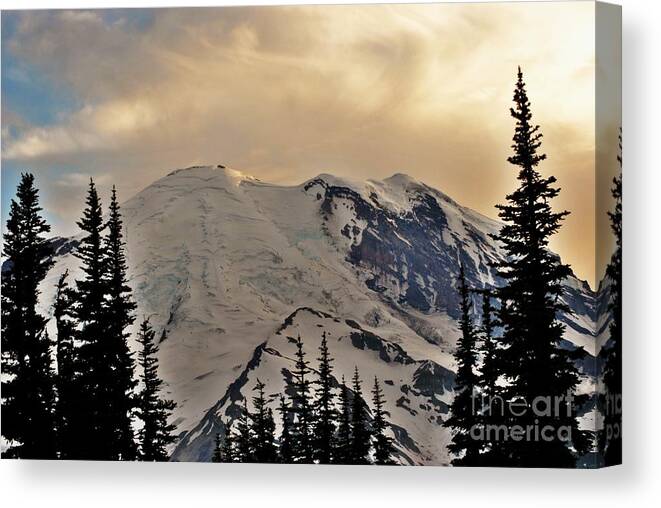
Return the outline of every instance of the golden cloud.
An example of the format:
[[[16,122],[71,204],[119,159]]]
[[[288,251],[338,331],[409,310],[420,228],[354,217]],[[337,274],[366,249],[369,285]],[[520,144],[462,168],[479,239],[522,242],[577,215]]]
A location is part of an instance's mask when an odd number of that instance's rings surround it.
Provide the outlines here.
[[[10,50],[75,91],[84,106],[54,126],[21,129],[18,137],[4,141],[3,157],[25,161],[35,167],[56,161],[79,169],[115,174],[121,194],[128,196],[172,168],[201,163],[224,163],[266,180],[292,184],[322,172],[380,178],[398,171],[409,173],[479,211],[494,216],[493,206],[512,188],[515,174],[506,162],[513,126],[509,111],[517,64],[524,68],[536,121],[542,125],[549,159],[542,171],[557,175],[564,192],[557,205],[573,212],[554,245],[581,276],[594,283],[594,248],[586,241],[594,237],[594,88],[595,84],[594,3],[540,3],[275,7],[157,10],[147,27],[138,28],[122,20],[109,23],[96,11],[25,12]]]

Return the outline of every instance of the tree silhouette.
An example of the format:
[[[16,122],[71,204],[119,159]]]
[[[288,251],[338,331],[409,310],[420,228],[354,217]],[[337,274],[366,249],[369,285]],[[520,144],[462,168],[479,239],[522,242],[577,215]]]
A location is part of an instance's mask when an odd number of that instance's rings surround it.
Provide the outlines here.
[[[10,445],[2,455],[10,457],[44,459],[56,457],[55,405],[54,376],[50,355],[50,342],[45,328],[46,319],[37,312],[39,285],[52,265],[50,245],[43,235],[50,231],[50,227],[42,217],[38,191],[31,173],[23,173],[17,189],[16,199],[12,199],[4,237],[3,253],[7,269],[2,270],[2,434]]]
[[[155,342],[155,333],[151,327],[148,319],[144,319],[141,324],[137,340],[141,347],[139,358],[139,364],[142,372],[140,376],[143,386],[139,396],[138,415],[143,422],[143,426],[140,432],[140,458],[144,461],[164,461],[168,460],[167,446],[174,442],[175,438],[172,433],[175,429],[174,425],[168,423],[168,419],[176,405],[173,401],[162,398],[159,394],[163,384],[162,380],[158,377],[158,361],[156,357],[159,348]]]
[[[372,391],[374,407],[374,413],[372,425],[374,441],[374,463],[380,465],[392,465],[393,463],[391,456],[393,451],[391,438],[386,433],[389,426],[388,422],[386,421],[387,413],[384,408],[385,403],[382,390],[376,377],[374,378],[374,386]]]
[[[605,388],[604,429],[605,435],[602,439],[602,448],[605,448],[605,465],[619,465],[622,461],[622,416],[621,412],[622,384],[622,172],[622,135],[620,130],[618,161],[620,172],[613,180],[611,191],[615,204],[613,212],[608,212],[611,227],[616,243],[615,249],[606,270],[606,275],[610,282],[609,293],[609,304],[608,308],[611,318],[609,328],[610,342],[604,351],[605,360],[603,371],[603,379]]]
[[[328,464],[332,462],[335,445],[335,427],[336,411],[334,403],[334,395],[332,389],[332,359],[329,353],[326,331],[324,331],[319,349],[320,355],[318,359],[319,366],[316,395],[316,415],[315,438],[316,458],[319,463],[324,464]]]
[[[231,423],[228,422],[225,426],[225,437],[222,446],[222,458],[223,462],[231,463],[236,461],[236,455],[235,448],[234,437],[232,432]]]
[[[344,375],[341,380],[340,397],[340,411],[337,435],[336,455],[335,462],[343,464],[352,464],[352,438],[351,415],[351,405]]]
[[[492,304],[492,294],[488,289],[482,292],[482,326],[480,331],[482,338],[483,364],[480,370],[481,374],[479,380],[480,387],[484,395],[491,396],[497,394],[497,381],[499,376],[498,367],[496,361],[496,341],[494,337],[494,321],[493,316],[494,310]]]
[[[294,443],[292,442],[293,438],[291,432],[291,409],[288,405],[284,396],[280,396],[280,405],[278,411],[280,412],[282,429],[279,441],[278,455],[280,463],[292,463],[294,460]]]
[[[57,372],[56,377],[56,390],[57,394],[56,413],[59,458],[68,459],[72,457],[72,450],[75,450],[78,437],[78,431],[77,427],[81,425],[78,403],[78,374],[76,368],[75,343],[76,323],[73,317],[74,292],[67,282],[69,271],[65,271],[59,278],[56,288],[56,294],[53,312],[56,323],[57,332],[56,349]]]
[[[570,429],[571,442],[554,436],[550,441],[525,439],[506,442],[507,457],[502,465],[525,467],[574,467],[578,456],[586,452],[590,445],[589,434],[578,427],[575,407],[583,402],[581,397],[572,398],[579,381],[579,374],[574,362],[578,355],[560,347],[565,327],[555,318],[559,313],[570,309],[562,302],[562,282],[570,273],[570,268],[548,249],[549,240],[559,229],[568,211],[554,212],[550,204],[559,193],[554,176],[544,178],[536,168],[547,156],[539,152],[542,136],[537,125],[532,125],[532,114],[520,68],[510,115],[516,120],[513,149],[514,153],[507,160],[518,169],[518,188],[507,196],[507,204],[496,206],[504,223],[499,233],[492,236],[502,244],[505,259],[494,264],[498,275],[505,283],[496,291],[500,304],[498,315],[503,331],[499,340],[498,361],[507,383],[503,393],[508,400],[525,401],[526,409],[521,416],[510,415],[509,426],[534,426]],[[537,396],[560,400],[557,411],[550,415],[537,415],[531,405]]]
[[[351,463],[356,464],[369,464],[370,438],[370,434],[367,428],[367,408],[364,400],[362,396],[361,382],[359,372],[357,367],[355,367],[352,383],[353,393],[352,405],[351,442]]]
[[[311,382],[309,378],[310,371],[309,366],[309,362],[305,360],[305,353],[303,349],[303,343],[299,334],[296,344],[297,349],[294,373],[294,387],[293,406],[292,410],[296,417],[292,430],[296,445],[294,451],[297,462],[308,463],[313,463],[315,453],[313,439],[313,431],[314,425],[313,410],[311,398]]]
[[[502,411],[504,402],[501,395],[501,391],[497,384],[500,374],[498,369],[497,344],[494,334],[495,321],[493,316],[494,310],[492,303],[493,293],[489,290],[482,290],[482,324],[480,332],[482,339],[482,364],[478,381],[480,396],[480,404],[475,404],[480,413],[479,421],[483,428],[493,428],[502,424]],[[480,458],[480,465],[489,466],[491,462],[496,465],[502,462],[499,441],[492,439],[485,433],[482,445],[489,451]]]
[[[134,361],[127,343],[128,334],[127,329],[134,321],[135,303],[132,299],[131,290],[127,283],[127,265],[124,251],[123,232],[123,223],[114,185],[112,189],[109,218],[107,225],[107,234],[104,240],[104,262],[107,273],[108,296],[106,306],[107,331],[103,339],[109,369],[103,371],[112,375],[112,380],[108,379],[105,386],[107,393],[105,401],[105,423],[114,434],[113,454],[117,459],[130,460],[136,458],[137,452],[131,422],[135,404],[133,392],[138,383],[134,378]]]
[[[237,432],[236,436],[235,457],[238,462],[253,462],[254,460],[253,436],[251,426],[250,424],[251,416],[247,406],[247,401],[244,397],[243,402],[243,406],[240,412],[240,416],[236,423]]]
[[[458,281],[461,316],[460,326],[461,336],[458,342],[455,354],[455,358],[457,362],[457,372],[455,382],[455,395],[450,408],[451,415],[443,424],[452,430],[452,441],[448,447],[449,451],[455,455],[452,464],[463,466],[477,466],[480,460],[479,454],[483,444],[480,440],[476,440],[471,434],[471,429],[478,424],[478,416],[474,408],[478,406],[473,399],[477,397],[478,376],[475,371],[477,365],[476,342],[476,332],[470,316],[472,306],[469,289],[466,284],[464,267],[461,263]]]
[[[254,438],[254,443],[253,448],[255,461],[263,463],[271,463],[276,462],[277,456],[277,452],[274,440],[275,424],[271,410],[267,407],[267,403],[264,392],[265,384],[258,379],[254,390],[258,394],[253,397],[253,405],[254,411],[252,415],[252,434]]]
[[[217,463],[224,462],[223,458],[222,449],[222,441],[220,432],[217,432],[215,436],[214,447],[212,458],[212,462]]]
[[[76,280],[76,294],[75,317],[80,327],[78,338],[80,343],[77,349],[79,380],[79,394],[80,420],[86,424],[79,429],[79,443],[75,450],[71,450],[72,458],[87,460],[115,460],[119,457],[115,453],[115,430],[107,424],[108,411],[106,404],[109,397],[109,389],[108,384],[112,382],[113,376],[107,351],[106,337],[108,332],[105,310],[106,294],[107,290],[105,257],[102,234],[105,228],[102,215],[101,203],[94,183],[91,178],[82,218],[77,223],[84,235],[74,253],[79,260],[83,275],[81,279]]]

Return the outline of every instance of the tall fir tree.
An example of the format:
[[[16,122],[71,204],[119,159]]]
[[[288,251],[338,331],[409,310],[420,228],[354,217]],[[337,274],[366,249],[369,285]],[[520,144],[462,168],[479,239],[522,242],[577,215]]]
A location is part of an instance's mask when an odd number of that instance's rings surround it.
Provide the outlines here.
[[[56,349],[56,362],[57,366],[56,383],[57,400],[56,405],[56,415],[59,458],[70,459],[76,447],[78,427],[82,425],[78,400],[78,374],[76,368],[76,354],[75,347],[76,323],[73,316],[74,293],[67,281],[69,271],[65,271],[60,277],[56,286],[56,295],[53,310],[57,330]]]
[[[476,331],[471,318],[471,311],[472,307],[470,291],[466,283],[465,273],[463,264],[461,264],[458,280],[458,288],[460,299],[460,309],[461,315],[460,328],[461,336],[457,344],[455,355],[457,366],[453,401],[450,407],[450,416],[443,424],[452,430],[452,440],[447,449],[455,456],[452,460],[452,465],[463,466],[478,466],[480,461],[480,451],[483,445],[482,441],[475,439],[471,434],[471,429],[479,423],[475,400],[477,396],[478,377],[476,373],[477,362],[476,341]]]
[[[167,447],[175,440],[174,432],[175,426],[167,422],[176,405],[173,401],[162,398],[160,394],[163,383],[158,374],[158,361],[156,355],[158,351],[158,346],[155,341],[155,333],[149,323],[149,319],[144,319],[141,324],[137,340],[141,347],[139,354],[140,378],[143,385],[138,397],[138,417],[144,422],[139,434],[140,448],[140,461],[168,461]]]
[[[279,462],[287,464],[294,462],[294,448],[293,437],[291,433],[291,409],[287,402],[285,397],[281,396],[278,410],[280,414],[282,428],[279,440],[278,454]]]
[[[315,454],[313,435],[314,424],[313,405],[311,398],[311,386],[309,362],[305,358],[305,353],[303,347],[303,343],[299,334],[296,344],[296,356],[295,369],[293,374],[294,380],[294,390],[292,410],[295,417],[292,428],[292,435],[294,436],[295,448],[294,452],[296,462],[307,463],[313,463]]]
[[[4,239],[3,254],[6,259],[2,275],[2,432],[10,447],[2,454],[11,457],[42,459],[56,458],[56,436],[54,406],[55,402],[54,375],[50,353],[50,341],[45,328],[47,320],[37,312],[39,285],[52,265],[52,249],[44,235],[50,231],[50,227],[42,216],[38,193],[32,173],[23,173],[17,189],[16,199],[12,199]]]
[[[542,428],[548,425],[555,429],[568,429],[572,442],[557,436],[549,441],[529,439],[507,442],[503,465],[526,467],[575,467],[577,457],[589,450],[590,436],[578,427],[577,408],[583,401],[578,397],[572,398],[579,381],[579,374],[574,362],[578,355],[560,347],[565,328],[557,319],[558,313],[570,311],[562,301],[562,282],[570,273],[570,268],[548,249],[549,240],[559,229],[568,211],[554,212],[550,204],[559,194],[555,177],[544,178],[536,168],[547,156],[539,152],[542,136],[537,125],[532,124],[532,114],[520,67],[511,114],[516,121],[513,149],[514,153],[507,161],[518,168],[518,188],[507,196],[507,204],[498,205],[499,216],[505,224],[494,237],[503,247],[504,260],[495,264],[498,275],[504,282],[497,292],[500,303],[498,315],[502,331],[498,362],[507,383],[504,394],[507,400],[525,401],[527,407],[522,416],[509,415],[509,427],[517,425]],[[537,415],[531,405],[537,396],[559,400],[558,409],[551,415]]]
[[[495,324],[493,315],[494,311],[492,303],[493,293],[487,289],[482,292],[482,324],[480,332],[482,337],[482,348],[483,358],[479,383],[482,394],[488,397],[494,396],[498,393],[497,382],[499,376],[496,355],[496,341],[494,337],[494,328]]]
[[[267,406],[267,402],[264,391],[266,385],[258,379],[255,388],[252,390],[257,393],[253,398],[252,428],[254,457],[256,462],[265,463],[272,463],[276,462],[277,456],[277,452],[275,444],[275,424],[272,413]]]
[[[351,464],[369,464],[370,440],[370,433],[367,426],[368,422],[367,407],[362,395],[361,382],[359,372],[357,367],[355,367],[354,374],[352,381],[353,396],[351,414],[352,418],[351,425]]]
[[[336,438],[336,444],[334,462],[342,464],[352,464],[352,449],[351,402],[349,396],[349,391],[343,375],[341,380],[340,395],[339,399],[340,405],[340,410],[338,428]]]
[[[610,281],[609,292],[609,304],[608,308],[611,318],[609,329],[610,341],[609,345],[605,350],[605,360],[603,370],[603,379],[606,399],[604,407],[604,428],[605,438],[602,442],[602,447],[605,451],[604,457],[606,465],[614,465],[622,463],[622,136],[620,131],[619,142],[619,153],[617,158],[620,172],[613,180],[611,191],[614,202],[614,210],[608,213],[612,232],[615,239],[615,249],[606,270],[606,275]]]
[[[251,420],[252,416],[247,406],[247,401],[244,397],[243,401],[243,405],[240,410],[240,416],[236,423],[235,456],[237,461],[245,463],[254,462],[254,450],[253,446],[254,440],[251,425]]]
[[[212,462],[219,463],[224,462],[223,458],[222,449],[222,442],[221,433],[217,432],[215,437],[214,444],[214,450],[212,456]]]
[[[236,462],[236,451],[233,431],[232,430],[231,423],[228,421],[225,426],[225,435],[222,446],[222,461],[227,463]]]
[[[483,429],[492,428],[502,424],[502,417],[503,401],[497,381],[500,375],[498,370],[497,345],[494,335],[494,328],[496,324],[494,317],[494,310],[492,302],[493,294],[491,290],[486,289],[481,292],[482,296],[482,322],[480,332],[482,343],[482,363],[478,380],[480,402],[475,406],[479,414],[479,421]],[[500,450],[500,441],[493,439],[485,432],[482,439],[484,448],[487,452],[480,457],[480,465],[488,466],[492,463],[496,465],[502,462]]]
[[[131,290],[127,283],[127,267],[123,237],[123,223],[115,187],[113,185],[107,225],[107,234],[104,240],[104,250],[108,298],[106,304],[106,314],[107,330],[103,339],[112,378],[111,382],[107,384],[107,397],[105,401],[105,423],[113,433],[112,453],[117,459],[131,460],[136,458],[137,452],[132,427],[132,418],[135,406],[133,393],[137,383],[134,377],[134,361],[127,342],[129,335],[126,329],[133,324],[136,305],[131,296]]]
[[[392,457],[393,449],[392,440],[386,433],[389,427],[389,424],[386,419],[388,415],[384,408],[385,403],[382,389],[379,384],[378,380],[375,376],[374,383],[372,392],[374,408],[372,427],[374,442],[374,463],[378,465],[390,465],[394,464]]]
[[[76,301],[74,316],[80,327],[78,337],[80,343],[77,349],[77,369],[79,373],[79,393],[80,421],[85,423],[79,430],[79,440],[75,450],[71,450],[71,458],[89,460],[116,460],[115,447],[115,431],[107,422],[108,411],[106,406],[109,395],[109,386],[113,381],[113,373],[107,351],[106,337],[108,332],[105,306],[107,293],[106,268],[103,241],[104,224],[100,199],[94,182],[91,178],[82,218],[77,223],[83,235],[74,254],[80,261],[82,277],[76,281]]]
[[[332,359],[329,352],[326,332],[324,330],[319,350],[321,355],[318,357],[319,365],[316,394],[316,411],[315,442],[316,458],[318,463],[325,464],[329,464],[332,462],[335,448],[335,422],[337,415],[332,388],[333,377],[332,376]]]

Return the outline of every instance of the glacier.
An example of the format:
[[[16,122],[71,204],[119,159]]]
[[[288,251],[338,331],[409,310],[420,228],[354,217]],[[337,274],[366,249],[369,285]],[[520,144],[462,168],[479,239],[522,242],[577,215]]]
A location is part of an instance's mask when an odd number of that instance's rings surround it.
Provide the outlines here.
[[[398,463],[416,465],[446,465],[449,461],[446,448],[450,432],[441,425],[451,402],[455,366],[452,354],[459,335],[457,297],[454,287],[460,263],[464,263],[469,285],[479,289],[500,284],[491,263],[503,257],[492,236],[501,224],[457,203],[452,198],[400,172],[383,180],[355,180],[323,174],[293,186],[274,185],[218,165],[179,169],[154,182],[122,205],[130,283],[138,306],[137,317],[149,316],[160,340],[160,375],[164,379],[166,395],[178,403],[174,416],[180,438],[173,449],[173,460],[210,461],[214,438],[224,420],[236,418],[242,397],[249,397],[257,378],[265,383],[271,400],[281,393],[293,365],[295,337],[300,334],[313,369],[322,332],[327,331],[337,379],[351,377],[355,365],[359,367],[367,393],[376,375],[384,388]],[[572,276],[565,281],[563,297],[573,312],[558,317],[566,324],[565,347],[583,347],[589,355],[582,365],[584,391],[594,390],[597,354],[607,325],[596,314],[603,304],[586,282]],[[40,306],[51,317],[55,283],[60,274],[69,269],[73,278],[79,276],[77,260],[73,255],[78,238],[54,238],[55,264],[43,282]],[[479,320],[479,301],[475,296],[475,318]]]

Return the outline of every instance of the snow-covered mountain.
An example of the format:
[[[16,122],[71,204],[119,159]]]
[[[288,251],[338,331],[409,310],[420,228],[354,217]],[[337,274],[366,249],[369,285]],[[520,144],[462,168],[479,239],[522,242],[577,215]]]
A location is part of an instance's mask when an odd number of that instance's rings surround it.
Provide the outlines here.
[[[441,426],[452,398],[454,371],[452,353],[458,335],[456,281],[460,263],[464,263],[470,286],[479,288],[499,284],[489,263],[502,255],[489,235],[498,231],[499,223],[458,204],[449,197],[402,173],[383,180],[351,181],[324,174],[295,186],[275,186],[221,166],[179,169],[152,184],[123,205],[130,276],[141,317],[147,314],[161,338],[160,373],[166,383],[168,396],[177,401],[176,422],[181,437],[174,451],[174,460],[209,460],[220,418],[236,417],[242,397],[249,397],[257,378],[266,383],[271,398],[282,392],[285,378],[293,368],[294,338],[300,333],[314,369],[322,330],[330,334],[329,346],[335,359],[335,378],[350,377],[358,365],[368,391],[376,375],[385,389],[399,461],[404,464],[447,464],[448,431]],[[565,316],[567,347],[583,346],[589,354],[596,355],[595,326],[596,300],[587,283],[571,277],[566,283],[565,299],[574,312]],[[49,313],[55,280],[67,268],[75,275],[77,262],[71,252],[78,239],[56,239],[56,263],[43,286],[43,307]],[[595,371],[591,359],[583,364],[587,375]],[[586,387],[593,383],[586,375]]]

